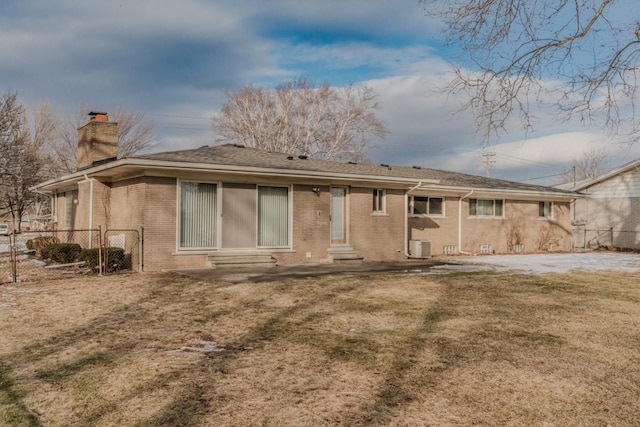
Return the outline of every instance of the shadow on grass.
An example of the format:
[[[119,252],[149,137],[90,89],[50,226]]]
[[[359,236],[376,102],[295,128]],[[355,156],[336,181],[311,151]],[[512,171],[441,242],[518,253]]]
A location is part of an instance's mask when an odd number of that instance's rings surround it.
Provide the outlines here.
[[[170,275],[150,289],[148,293],[134,301],[118,307],[77,328],[65,331],[44,340],[35,342],[7,356],[4,364],[0,359],[0,390],[11,414],[19,421],[11,421],[8,425],[41,425],[39,418],[23,403],[24,393],[20,394],[11,379],[12,372],[28,366],[35,366],[35,377],[57,388],[68,390],[79,385],[73,381],[93,376],[94,370],[115,369],[134,351],[148,348],[151,342],[158,339],[154,322],[167,322],[170,328],[171,320],[159,319],[153,307],[165,304],[169,301],[183,309],[187,306],[194,325],[202,326],[202,311],[192,295],[181,299],[183,288],[199,281],[192,279],[181,279],[180,284],[174,285]],[[257,350],[266,343],[291,333],[293,325],[291,320],[297,313],[334,298],[342,292],[354,289],[347,286],[334,286],[303,297],[299,303],[289,307],[275,310],[273,314],[235,342],[225,343],[226,351],[218,353],[213,358],[203,357],[200,361],[157,375],[150,381],[134,386],[116,397],[103,398],[61,421],[76,425],[89,425],[98,424],[106,417],[116,412],[129,401],[146,395],[154,390],[169,387],[175,388],[175,398],[161,407],[153,408],[156,413],[138,425],[192,425],[211,412],[212,401],[208,398],[221,376],[232,370],[232,363],[249,347]],[[232,310],[220,310],[209,313],[205,320],[211,322],[219,315],[227,315],[251,308],[240,305]],[[223,283],[209,285],[208,291],[236,285]],[[68,352],[79,352],[79,356],[72,360],[64,356]],[[134,334],[123,334],[124,329],[133,330]],[[201,298],[201,304],[206,305],[206,298]],[[61,355],[64,362],[55,361]],[[224,395],[217,395],[218,403]]]
[[[30,426],[35,427],[42,426],[37,415],[30,411],[23,401],[25,394],[15,386],[13,379],[11,377],[11,371],[6,363],[0,359],[0,409],[3,409],[0,413],[0,424],[12,426]]]

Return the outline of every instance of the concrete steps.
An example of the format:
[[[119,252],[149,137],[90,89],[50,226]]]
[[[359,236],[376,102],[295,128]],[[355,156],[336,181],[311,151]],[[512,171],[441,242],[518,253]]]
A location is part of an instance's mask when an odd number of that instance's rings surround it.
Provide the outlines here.
[[[329,258],[333,263],[348,264],[358,264],[363,263],[364,257],[360,256],[359,253],[350,247],[332,247],[327,250]]]
[[[276,259],[273,258],[271,253],[244,251],[240,251],[236,252],[221,252],[208,255],[208,263],[210,268],[256,268],[275,267],[276,263]]]

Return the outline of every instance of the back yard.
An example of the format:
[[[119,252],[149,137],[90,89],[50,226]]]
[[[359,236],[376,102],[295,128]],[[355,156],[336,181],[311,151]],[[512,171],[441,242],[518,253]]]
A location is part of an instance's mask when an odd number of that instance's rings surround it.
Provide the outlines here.
[[[637,426],[640,403],[640,273],[586,273],[534,275],[478,272],[441,275],[381,275],[303,279],[267,283],[233,284],[164,274],[124,275],[101,277],[53,277],[0,286],[0,426],[150,426],[154,425],[235,426],[416,426],[519,425]]]

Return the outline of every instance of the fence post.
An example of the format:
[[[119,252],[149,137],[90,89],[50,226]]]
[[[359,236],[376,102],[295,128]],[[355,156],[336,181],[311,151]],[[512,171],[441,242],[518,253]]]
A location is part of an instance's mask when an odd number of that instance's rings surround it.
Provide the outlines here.
[[[99,224],[98,229],[99,238],[98,255],[99,275],[100,276],[104,275],[103,274],[103,269],[102,248],[103,244],[102,241],[102,236],[101,227]]]
[[[139,271],[142,272],[144,271],[144,227],[142,226],[140,227],[139,240]]]
[[[610,235],[611,239],[610,242],[611,242],[610,246],[613,247],[614,247],[614,242],[613,231],[613,227],[610,227]]]
[[[13,284],[18,282],[17,261],[16,238],[14,233],[11,233],[9,236],[10,259],[11,267],[11,275]],[[13,236],[13,241],[11,240]]]

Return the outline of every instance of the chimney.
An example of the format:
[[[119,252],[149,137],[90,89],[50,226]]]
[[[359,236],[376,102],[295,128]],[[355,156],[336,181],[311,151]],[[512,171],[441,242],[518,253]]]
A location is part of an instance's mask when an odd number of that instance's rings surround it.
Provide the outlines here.
[[[77,165],[77,170],[85,169],[98,164],[114,160],[117,158],[117,122],[109,122],[108,114],[104,112],[95,112],[93,111],[89,113],[90,119],[86,124],[78,129],[78,142]]]

